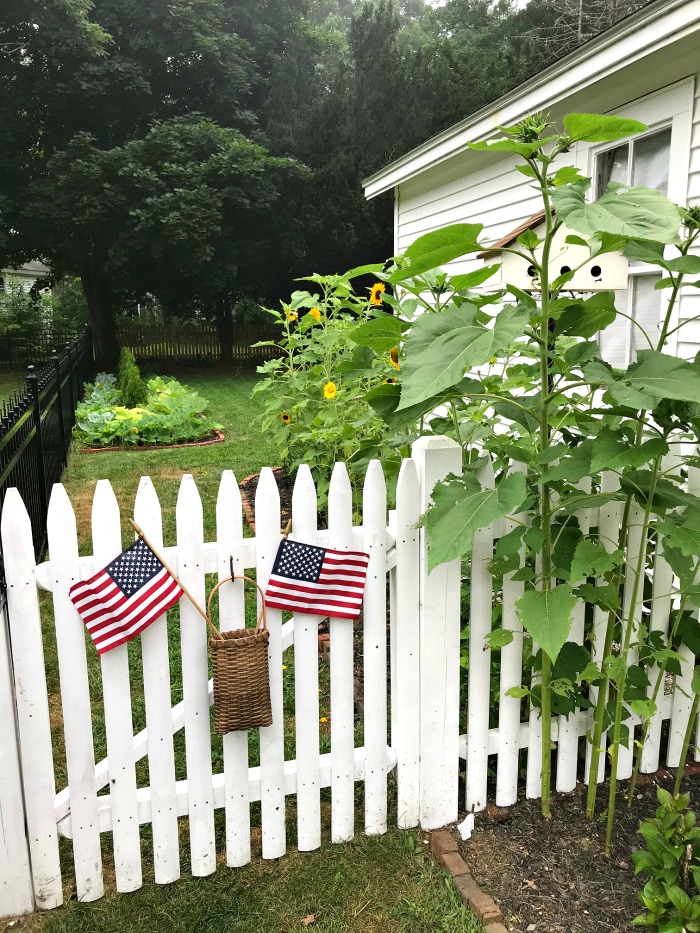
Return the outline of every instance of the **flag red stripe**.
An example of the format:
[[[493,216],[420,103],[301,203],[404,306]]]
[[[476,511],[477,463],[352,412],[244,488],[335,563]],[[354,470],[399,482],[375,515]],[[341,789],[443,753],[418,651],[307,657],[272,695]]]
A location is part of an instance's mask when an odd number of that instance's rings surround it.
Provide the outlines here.
[[[302,594],[285,592],[270,592],[266,599],[268,605],[274,605],[270,600],[284,601],[288,604],[274,608],[291,608],[292,604],[304,612],[311,612],[314,607],[322,605],[352,611],[359,614],[361,607],[361,603],[339,600],[331,598],[320,597],[316,595],[307,597]]]
[[[88,630],[93,638],[124,625],[132,621],[136,621],[145,614],[151,611],[153,603],[169,597],[173,593],[180,590],[179,585],[166,571],[167,577],[145,590],[141,591],[137,599],[133,599],[116,614],[106,613],[99,619],[88,625]]]
[[[109,637],[95,638],[95,644],[100,655],[130,640],[140,633],[178,601],[181,595],[179,588],[176,583],[176,593],[168,591],[169,595],[153,607],[147,616],[128,628],[115,632]]]
[[[346,586],[338,585],[330,586],[315,584],[309,581],[291,580],[285,578],[281,578],[276,575],[271,577],[268,586],[279,590],[283,590],[287,589],[320,594],[328,593],[351,598],[362,598],[363,587],[344,585]]]
[[[131,596],[116,604],[111,609],[108,603],[103,606],[103,611],[91,613],[89,620],[84,613],[83,616],[90,631],[100,627],[103,620],[114,621],[119,621],[136,609],[155,592],[170,584],[173,579],[167,570],[163,569],[145,585]]]
[[[286,599],[282,600],[266,597],[266,603],[271,608],[293,611],[304,612],[302,613],[326,617],[353,619],[358,619],[360,610],[356,609],[351,612],[343,612],[338,610],[337,607],[319,605],[305,606]]]
[[[350,567],[357,567],[366,568],[368,565],[368,560],[363,560],[329,557],[327,553],[323,561],[323,565],[329,564],[336,565],[346,565]]]

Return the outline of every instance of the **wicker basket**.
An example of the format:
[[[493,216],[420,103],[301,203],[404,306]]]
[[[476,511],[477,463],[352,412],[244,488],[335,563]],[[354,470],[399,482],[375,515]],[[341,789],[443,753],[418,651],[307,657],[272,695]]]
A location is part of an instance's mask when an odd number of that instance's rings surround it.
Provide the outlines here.
[[[207,613],[209,624],[215,634],[209,641],[212,657],[215,731],[219,735],[272,724],[272,716],[269,680],[268,649],[269,634],[267,630],[265,602],[262,590],[252,578],[243,575],[232,575],[218,583],[210,594],[207,606]],[[260,615],[255,629],[243,629],[220,633],[211,622],[211,603],[214,595],[223,584],[236,579],[247,580],[256,586],[262,598]]]

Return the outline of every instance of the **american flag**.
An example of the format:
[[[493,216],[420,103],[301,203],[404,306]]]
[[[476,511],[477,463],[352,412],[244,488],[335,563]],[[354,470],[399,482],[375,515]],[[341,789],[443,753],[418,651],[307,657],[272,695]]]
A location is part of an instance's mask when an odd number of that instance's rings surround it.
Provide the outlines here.
[[[285,539],[280,544],[265,594],[265,600],[268,607],[323,616],[356,619],[360,613],[369,559],[369,555],[362,552],[333,550]]]
[[[73,585],[69,591],[69,596],[85,623],[99,653],[102,654],[134,638],[181,598],[184,591],[144,540],[139,539],[104,569],[87,580]]]

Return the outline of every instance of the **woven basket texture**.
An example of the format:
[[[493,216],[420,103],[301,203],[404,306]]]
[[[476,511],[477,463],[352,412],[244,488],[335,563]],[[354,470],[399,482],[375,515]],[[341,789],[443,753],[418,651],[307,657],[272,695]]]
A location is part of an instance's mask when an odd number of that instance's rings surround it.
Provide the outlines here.
[[[229,732],[272,725],[272,716],[269,681],[268,650],[269,635],[267,630],[243,629],[223,633],[221,638],[210,638],[209,643],[212,654],[215,732],[221,736]]]

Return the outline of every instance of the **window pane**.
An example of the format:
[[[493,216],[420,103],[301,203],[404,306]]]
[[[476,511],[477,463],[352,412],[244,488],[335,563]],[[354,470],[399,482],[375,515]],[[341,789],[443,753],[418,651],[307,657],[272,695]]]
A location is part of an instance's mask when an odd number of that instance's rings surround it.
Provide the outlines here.
[[[625,144],[601,153],[597,156],[596,163],[597,176],[596,183],[596,198],[601,196],[610,181],[628,184],[628,176],[629,145]]]
[[[633,172],[632,183],[657,189],[666,195],[668,188],[669,165],[670,155],[671,129],[669,128],[661,132],[644,137],[634,143]]]
[[[658,339],[661,310],[661,294],[655,287],[659,275],[637,275],[630,277],[629,289],[615,292],[615,304],[617,309],[630,316],[643,327],[655,348]],[[598,334],[598,342],[601,358],[616,368],[624,369],[636,359],[638,350],[649,349],[649,344],[641,331],[626,317],[618,315],[615,321],[603,331]]]
[[[656,275],[639,275],[634,277],[633,288],[633,307],[632,316],[645,330],[651,342],[655,347],[659,337],[659,326],[661,314],[661,292],[655,289],[655,285],[660,277]],[[630,324],[632,329],[631,338],[632,360],[636,359],[636,352],[641,349],[649,349],[649,345],[643,334],[638,327]]]

